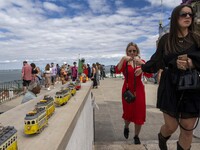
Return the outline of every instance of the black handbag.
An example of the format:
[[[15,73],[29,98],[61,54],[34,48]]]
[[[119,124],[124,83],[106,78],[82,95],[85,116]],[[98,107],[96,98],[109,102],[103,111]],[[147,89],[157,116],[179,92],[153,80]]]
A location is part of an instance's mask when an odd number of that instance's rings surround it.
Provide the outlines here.
[[[181,123],[179,117],[180,114],[178,113],[180,108],[180,106],[182,102],[183,96],[185,91],[183,90],[200,90],[200,75],[199,71],[198,71],[195,69],[190,69],[185,71],[184,71],[180,73],[179,82],[177,88],[180,91],[182,91],[182,94],[178,103],[178,105],[176,115],[176,119],[178,123],[181,128],[187,131],[191,131],[195,129],[197,126],[199,122],[199,116],[197,119],[196,123],[193,128],[189,129],[187,129],[181,125]]]
[[[127,103],[131,103],[135,101],[136,97],[136,95],[135,95],[129,90],[128,85],[128,62],[126,62],[126,73],[125,71],[126,77],[126,90],[123,94],[123,97]],[[136,88],[136,78],[134,73],[134,91]]]
[[[180,115],[181,102],[182,103],[184,103],[183,100],[184,95],[185,91],[182,91],[182,93],[177,105],[176,114],[176,119],[178,123],[178,124],[180,127],[181,128],[184,130],[189,131],[193,131],[195,128],[196,130],[196,128],[198,125],[199,121],[199,117],[198,117],[194,126],[194,127],[189,129],[184,127],[181,123],[180,118],[181,113]],[[200,113],[199,111],[199,115],[200,117]]]
[[[133,95],[129,89],[125,89],[127,90],[123,93],[123,96],[127,103],[131,103],[135,101],[136,96],[134,94]]]
[[[200,75],[199,71],[198,71],[195,69],[191,69],[187,70],[183,72],[180,73],[179,81],[177,89],[180,90],[200,90]]]

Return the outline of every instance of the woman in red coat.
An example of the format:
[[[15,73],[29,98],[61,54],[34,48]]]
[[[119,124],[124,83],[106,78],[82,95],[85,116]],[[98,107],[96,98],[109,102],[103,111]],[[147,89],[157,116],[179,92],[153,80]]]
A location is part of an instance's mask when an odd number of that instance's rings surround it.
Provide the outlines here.
[[[148,74],[146,73],[138,75],[140,76],[134,77],[134,75],[135,71],[140,67],[135,65],[134,61],[133,63],[133,58],[139,57],[140,51],[137,45],[131,42],[127,45],[126,52],[126,56],[123,56],[120,61],[116,67],[116,73],[120,73],[122,72],[124,76],[125,77],[124,82],[122,89],[122,95],[125,92],[127,84],[126,66],[126,62],[128,62],[128,86],[131,92],[135,93],[136,97],[135,101],[131,103],[127,103],[123,97],[123,95],[122,97],[123,113],[122,119],[123,118],[125,123],[124,130],[124,136],[127,140],[128,139],[129,133],[129,125],[132,121],[135,125],[135,130],[134,143],[136,144],[140,144],[139,134],[141,129],[141,127],[144,123],[146,118],[146,110],[145,95],[145,91],[143,83],[141,79],[142,79],[142,75],[146,76],[147,77],[152,77],[152,74]],[[134,86],[134,81],[136,81],[136,83]]]

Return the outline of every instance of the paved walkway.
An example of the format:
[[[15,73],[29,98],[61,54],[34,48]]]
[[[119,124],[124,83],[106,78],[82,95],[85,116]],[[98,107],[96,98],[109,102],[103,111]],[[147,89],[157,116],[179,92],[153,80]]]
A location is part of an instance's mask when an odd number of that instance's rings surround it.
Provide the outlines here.
[[[122,117],[121,92],[121,88],[123,83],[123,79],[116,78],[110,79],[108,78],[104,80],[100,80],[101,84],[99,88],[91,90],[95,96],[96,102],[98,105],[99,109],[95,109],[95,144],[94,149],[97,150],[159,150],[158,146],[157,135],[163,122],[162,113],[155,107],[156,101],[157,86],[151,83],[145,84],[146,94],[146,103],[147,111],[146,122],[142,128],[140,135],[141,145],[133,145],[134,127],[131,123],[130,130],[129,140],[125,139],[123,135],[123,129],[124,125]],[[178,131],[170,138],[168,146],[169,150],[176,150],[176,142],[178,138]],[[191,150],[199,150],[200,143],[200,139],[193,138],[193,142]]]
[[[98,106],[95,110],[95,135],[94,150],[159,150],[158,146],[157,135],[163,122],[162,114],[159,110],[155,108],[156,101],[156,97],[157,85],[151,84],[152,83],[145,84],[146,92],[146,101],[147,113],[146,122],[142,128],[141,132],[140,137],[142,144],[140,145],[133,145],[134,127],[132,123],[130,126],[130,135],[127,141],[123,136],[123,129],[124,125],[123,120],[121,117],[122,113],[121,98],[121,89],[123,82],[123,80],[119,78],[107,78],[104,80],[100,80],[101,84],[98,89],[91,89],[94,94],[96,102]],[[7,102],[0,105],[0,112],[3,112],[13,108],[21,103],[22,96]],[[169,150],[176,150],[176,142],[178,138],[178,130],[170,139],[168,143]],[[199,150],[200,144],[200,139],[194,138],[193,137],[193,141],[191,150]],[[41,93],[50,93],[52,92],[42,89]],[[61,84],[56,84],[56,88],[60,88]]]

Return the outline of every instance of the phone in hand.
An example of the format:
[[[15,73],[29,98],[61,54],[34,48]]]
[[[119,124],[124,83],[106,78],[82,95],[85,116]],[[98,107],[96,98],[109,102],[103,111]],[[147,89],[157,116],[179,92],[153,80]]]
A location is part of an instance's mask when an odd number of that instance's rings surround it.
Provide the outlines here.
[[[180,60],[187,61],[188,59],[188,58],[187,54],[182,54],[184,55],[179,55],[178,58]]]

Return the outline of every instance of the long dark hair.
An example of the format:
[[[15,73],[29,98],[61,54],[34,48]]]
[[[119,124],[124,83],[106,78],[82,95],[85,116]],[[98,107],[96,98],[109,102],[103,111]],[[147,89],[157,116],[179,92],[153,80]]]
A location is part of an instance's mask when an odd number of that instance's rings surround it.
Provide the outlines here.
[[[178,32],[179,32],[184,36],[182,32],[178,23],[179,17],[180,17],[179,15],[182,9],[182,8],[187,7],[188,7],[191,9],[193,15],[194,13],[193,8],[189,5],[180,5],[176,7],[175,7],[173,11],[172,10],[170,25],[170,29],[167,43],[165,49],[166,49],[166,53],[174,53],[174,52],[176,53],[180,51],[180,47],[181,47],[183,46],[179,43],[178,38]],[[188,28],[188,32],[189,32],[193,33],[194,31],[194,17],[192,17],[192,21],[190,26]]]

